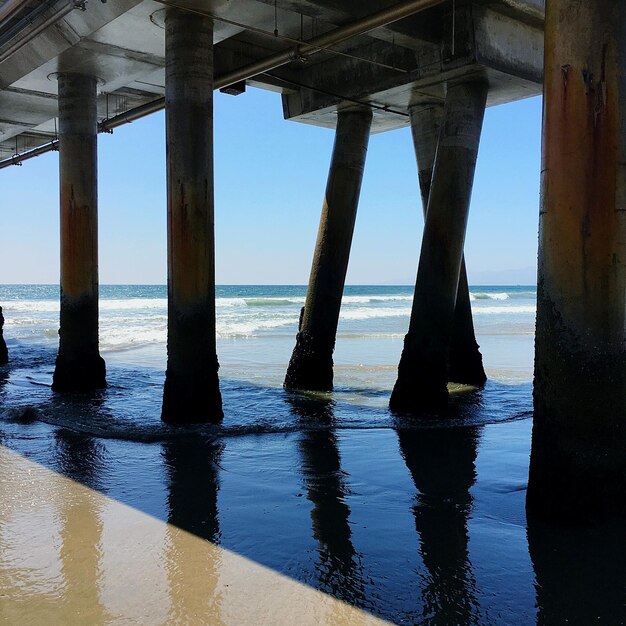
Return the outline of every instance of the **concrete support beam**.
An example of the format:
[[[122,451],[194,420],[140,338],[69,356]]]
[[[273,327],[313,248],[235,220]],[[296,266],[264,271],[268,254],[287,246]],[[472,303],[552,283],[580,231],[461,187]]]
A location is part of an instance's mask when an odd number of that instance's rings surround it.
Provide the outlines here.
[[[333,386],[333,352],[360,191],[372,119],[371,109],[361,110],[339,111],[335,141],[305,305],[302,314],[295,347],[288,368],[284,384],[287,389],[331,390]]]
[[[458,383],[473,385],[482,385],[486,380],[481,354],[475,336],[464,256],[461,262],[461,267],[455,309],[449,360],[449,380]],[[426,215],[436,152],[443,114],[443,105],[436,103],[428,103],[414,106],[410,108],[411,129],[418,168],[418,175],[424,213]]]
[[[83,391],[105,387],[105,363],[99,354],[98,335],[98,229],[97,206],[97,138],[96,77],[63,73],[58,76],[60,192],[61,255],[59,348],[52,387],[56,391]]]
[[[448,380],[452,382],[477,386],[482,386],[487,380],[479,347],[476,341],[465,261],[463,256],[461,264],[450,347]]]
[[[626,517],[626,76],[623,70],[626,60],[626,4],[619,0],[548,0],[546,7],[546,29],[542,175],[534,400],[534,423],[527,506],[530,513],[575,524],[614,515]]]
[[[412,106],[409,110],[412,136],[418,171],[418,177],[424,216],[426,216],[431,186],[434,165],[443,116],[444,109],[443,104],[436,102],[424,103]]]
[[[391,410],[403,413],[416,413],[446,405],[447,399],[448,363],[465,235],[475,168],[488,88],[482,80],[448,86],[443,120],[434,167],[411,317],[398,372],[398,377],[390,401]]]
[[[6,344],[3,335],[4,318],[2,312],[2,307],[0,307],[0,365],[5,365],[8,361],[8,352]]]
[[[173,423],[218,422],[223,416],[218,377],[218,362],[216,353],[213,147],[213,25],[211,19],[175,10],[168,10],[166,18],[166,133],[167,155],[168,264],[168,358],[162,410],[162,421]]]

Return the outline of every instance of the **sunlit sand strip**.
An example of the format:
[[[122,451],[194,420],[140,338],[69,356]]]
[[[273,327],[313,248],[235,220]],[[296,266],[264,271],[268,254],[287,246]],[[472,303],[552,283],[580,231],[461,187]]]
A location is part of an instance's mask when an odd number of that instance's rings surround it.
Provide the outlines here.
[[[386,623],[364,612],[249,560],[112,499],[22,457],[0,445],[0,623],[7,624],[275,624],[304,625],[308,624],[361,625]]]

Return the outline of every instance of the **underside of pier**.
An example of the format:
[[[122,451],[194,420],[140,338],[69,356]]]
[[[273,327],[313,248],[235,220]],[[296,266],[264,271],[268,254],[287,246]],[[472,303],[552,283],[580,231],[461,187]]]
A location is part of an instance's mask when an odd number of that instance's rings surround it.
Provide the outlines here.
[[[126,0],[78,3],[65,1],[8,0],[0,9],[0,160],[52,142],[58,136],[57,71],[91,75],[98,80],[97,117],[102,131],[146,113],[136,107],[154,103],[146,112],[165,107],[165,16],[168,7],[175,7],[197,16],[205,15],[214,20],[214,85],[236,95],[250,85],[281,92],[285,119],[335,129],[337,110],[355,103],[365,103],[373,109],[372,133],[410,125],[408,108],[420,102],[444,101],[447,81],[479,74],[489,82],[488,106],[535,95],[541,92],[543,35],[543,0],[485,0],[472,2],[440,0],[341,2],[326,0],[243,0],[237,2]]]
[[[463,249],[474,174],[485,108],[545,92],[535,386],[535,419],[527,510],[549,517],[585,520],[616,514],[626,517],[626,387],[625,328],[626,78],[626,6],[618,0],[548,0],[545,16],[542,0],[376,0],[341,2],[334,0],[6,0],[0,6],[0,169],[52,150],[59,150],[61,286],[60,343],[53,384],[55,392],[82,391],[105,387],[105,367],[98,348],[98,292],[97,135],[161,109],[166,109],[168,203],[168,358],[162,419],[170,423],[219,422],[222,416],[215,337],[215,266],[213,170],[213,89],[237,96],[251,86],[280,92],[284,119],[335,129],[336,136],[307,296],[285,386],[294,389],[332,390],[335,337],[370,134],[411,126],[425,221],[412,313],[390,406],[394,412],[413,415],[446,406],[449,380],[480,386],[486,379],[473,327]],[[0,308],[0,364],[7,361]]]
[[[463,246],[483,108],[538,94],[542,78],[543,8],[539,1],[374,0],[348,3],[325,0],[241,0],[237,3],[113,0],[106,2],[7,0],[0,10],[0,168],[53,149],[60,150],[61,208],[61,308],[60,343],[53,388],[58,391],[81,391],[105,386],[105,367],[98,351],[97,168],[96,155],[97,132],[108,131],[160,109],[166,109],[168,205],[168,358],[162,418],[171,423],[219,421],[222,416],[215,337],[215,300],[213,206],[212,90],[216,87],[236,97],[250,85],[281,92],[285,119],[336,129],[336,139],[306,302],[285,386],[296,389],[332,389],[334,344],[369,134],[412,125],[426,222],[414,310],[391,406],[411,413],[445,398],[449,375],[460,382],[480,385],[486,380],[473,330],[463,255]],[[443,110],[443,122],[421,128],[418,110]]]

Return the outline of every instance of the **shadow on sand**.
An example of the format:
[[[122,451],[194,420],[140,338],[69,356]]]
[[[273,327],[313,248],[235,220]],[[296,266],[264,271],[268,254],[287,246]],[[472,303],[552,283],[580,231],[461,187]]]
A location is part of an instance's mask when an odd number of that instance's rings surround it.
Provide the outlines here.
[[[536,590],[536,606],[515,606],[516,591],[498,580],[498,568],[507,568],[507,562],[493,563],[488,548],[473,545],[473,525],[490,528],[492,542],[504,541],[498,533],[499,520],[475,516],[475,499],[480,497],[479,459],[485,426],[472,423],[488,399],[477,393],[458,400],[454,428],[438,422],[413,428],[405,421],[371,430],[336,429],[338,407],[332,398],[279,392],[275,401],[293,427],[290,431],[244,432],[239,436],[208,436],[205,432],[148,443],[102,439],[42,423],[0,422],[0,439],[7,447],[73,480],[201,538],[242,555],[348,603],[393,622],[428,624],[540,623],[621,623],[626,617],[626,530],[617,523],[600,529],[563,529],[531,522],[517,534],[527,532],[529,568],[518,573],[517,584]],[[88,599],[94,593],[96,572],[103,565],[97,548],[105,522],[86,506],[77,509],[70,501],[61,508],[61,553],[81,553],[81,568],[66,579]],[[184,595],[184,577],[206,577],[204,603],[213,601],[215,576],[210,563],[204,569],[185,572],[185,558],[169,562],[169,585]],[[63,397],[63,408],[73,403],[86,412],[97,410],[105,395]],[[7,380],[0,368],[0,394]]]

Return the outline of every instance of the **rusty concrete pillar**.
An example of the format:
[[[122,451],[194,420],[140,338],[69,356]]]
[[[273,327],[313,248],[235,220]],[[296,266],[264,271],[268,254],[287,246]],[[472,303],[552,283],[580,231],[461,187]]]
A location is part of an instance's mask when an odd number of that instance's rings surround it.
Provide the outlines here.
[[[488,88],[482,80],[448,86],[443,119],[435,162],[429,198],[411,317],[398,370],[398,378],[391,395],[390,406],[392,410],[405,413],[415,413],[445,405],[447,401],[448,362],[467,220],[476,161]]]
[[[334,146],[306,299],[294,350],[288,368],[284,384],[286,388],[329,391],[333,386],[333,354],[340,310],[369,138],[372,116],[371,109],[339,111]]]
[[[448,379],[453,382],[479,386],[485,383],[486,377],[479,348],[475,336],[469,290],[464,257],[462,257],[450,349]],[[426,214],[434,164],[443,113],[443,105],[439,103],[425,103],[413,106],[409,109],[412,135],[418,170],[418,175],[424,214]]]
[[[546,10],[545,72],[538,286],[534,399],[534,422],[527,504],[530,513],[577,523],[614,515],[626,516],[626,73],[626,4],[621,0],[548,0]]]
[[[214,237],[213,128],[213,27],[211,19],[173,9],[167,11],[165,36],[166,52],[166,108],[168,251],[168,358],[162,410],[162,420],[173,423],[218,422],[222,417],[222,402],[219,387],[216,348]]]
[[[3,334],[4,318],[2,312],[2,307],[0,307],[0,365],[5,365],[8,361],[8,352],[6,344],[4,338]]]
[[[97,206],[97,142],[96,77],[67,73],[60,73],[58,77],[59,135],[61,255],[59,349],[51,388],[56,391],[81,391],[102,388],[106,385],[105,363],[99,354],[98,335],[98,229]]]

